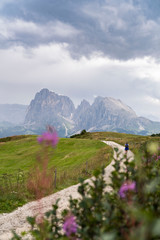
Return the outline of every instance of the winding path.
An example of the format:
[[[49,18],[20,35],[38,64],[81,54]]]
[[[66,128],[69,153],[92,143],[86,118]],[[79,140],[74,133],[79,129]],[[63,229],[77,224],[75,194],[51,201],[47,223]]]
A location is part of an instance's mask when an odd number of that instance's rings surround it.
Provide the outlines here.
[[[61,212],[63,209],[68,207],[68,202],[70,195],[74,198],[78,198],[80,196],[78,192],[77,191],[79,184],[77,184],[62,190],[49,196],[45,197],[38,201],[29,202],[22,207],[20,207],[16,210],[8,214],[0,214],[0,240],[7,240],[11,239],[12,235],[11,230],[14,229],[18,233],[23,232],[21,231],[25,231],[30,228],[29,227],[28,223],[26,221],[26,217],[28,216],[32,216],[39,212],[44,213],[50,209],[52,208],[52,206],[56,201],[56,200],[60,198],[59,205],[59,211]],[[102,141],[106,144],[112,147],[113,149],[116,148],[118,149],[118,152],[114,151],[114,157],[115,159],[120,158],[124,156],[124,147],[114,142],[110,141]],[[112,161],[105,169],[105,176],[104,176],[107,183],[109,183],[110,179],[110,175],[113,169],[114,160],[112,160]],[[129,159],[133,159],[134,155],[131,151],[128,151],[128,157]],[[91,178],[85,181],[91,182]],[[107,191],[111,191],[109,187],[107,187]]]

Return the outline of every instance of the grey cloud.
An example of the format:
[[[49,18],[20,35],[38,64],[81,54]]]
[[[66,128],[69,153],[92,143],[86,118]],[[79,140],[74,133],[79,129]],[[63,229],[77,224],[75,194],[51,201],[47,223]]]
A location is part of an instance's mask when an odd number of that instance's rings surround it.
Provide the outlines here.
[[[144,14],[145,15],[150,19],[155,19],[155,20],[159,18],[160,16],[160,1],[158,0],[135,0],[134,2],[137,6],[141,8]]]
[[[48,42],[49,43],[55,41],[62,42],[66,42],[70,39],[74,39],[80,32],[70,25],[59,21],[46,22],[48,23],[42,25],[30,21],[26,22],[26,21],[20,19],[16,19],[11,22],[6,19],[0,19],[0,42],[3,43],[8,43],[8,45],[15,43],[23,45],[29,45],[36,46],[38,42],[40,44]]]
[[[148,55],[158,58],[160,53],[159,45],[160,39],[160,13],[158,16],[159,1],[155,0],[153,5],[151,5],[151,0],[146,1],[142,0],[131,1],[125,0],[120,1],[118,0],[84,0],[78,1],[72,0],[68,1],[64,0],[56,0],[52,1],[48,0],[23,0],[20,2],[14,1],[8,3],[1,8],[0,13],[2,18],[6,18],[12,23],[15,19],[19,19],[26,24],[31,22],[43,30],[43,36],[38,34],[37,32],[22,30],[17,32],[16,28],[11,30],[15,31],[13,38],[8,38],[6,43],[5,39],[2,35],[0,38],[1,48],[6,47],[6,44],[20,44],[32,47],[42,44],[47,44],[53,42],[65,42],[69,44],[68,48],[73,56],[78,57],[84,55],[88,56],[93,52],[99,51],[112,58],[125,59],[141,57]],[[50,23],[53,23],[58,22],[60,23],[59,28],[64,34],[67,26],[76,33],[72,37],[72,32],[66,36],[56,34],[56,29],[52,29],[52,33],[48,35],[48,30],[50,33]],[[156,12],[156,17],[152,13]]]
[[[159,64],[149,60],[131,60],[127,62],[94,57],[90,59],[82,58],[79,60],[72,59],[66,50],[65,46],[54,45],[52,46],[42,46],[36,49],[32,49],[31,54],[23,48],[18,47],[14,49],[0,51],[0,59],[3,64],[0,68],[1,77],[0,102],[7,103],[7,102],[29,104],[35,93],[41,89],[46,88],[57,93],[69,96],[77,105],[83,98],[93,103],[94,96],[113,97],[117,99],[120,99],[135,110],[140,115],[145,116],[152,114],[160,119],[160,115],[158,110],[160,106],[160,96],[159,92],[160,86],[157,76],[159,73]]]
[[[108,5],[109,4],[103,5],[89,6],[84,10],[86,14],[92,18],[96,25],[99,32],[98,38],[93,38],[95,41],[94,45],[96,45],[96,41],[97,41],[97,45],[103,52],[111,57],[115,58],[124,59],[131,58],[142,57],[146,55],[150,55],[158,57],[159,53],[160,29],[160,19],[157,20],[157,22],[144,16],[142,9],[130,3],[126,3],[126,1],[121,1],[118,7],[117,1],[112,1],[112,4]]]

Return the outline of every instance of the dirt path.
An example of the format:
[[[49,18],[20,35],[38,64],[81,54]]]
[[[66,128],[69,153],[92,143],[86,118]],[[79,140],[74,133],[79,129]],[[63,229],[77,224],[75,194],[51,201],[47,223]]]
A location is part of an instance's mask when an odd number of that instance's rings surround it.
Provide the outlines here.
[[[28,223],[26,221],[26,217],[28,216],[32,216],[39,212],[43,213],[47,211],[52,208],[52,206],[56,201],[56,200],[60,198],[59,205],[59,209],[60,213],[64,208],[67,208],[70,195],[74,198],[78,198],[79,197],[79,193],[77,191],[79,184],[77,184],[62,190],[58,192],[44,198],[39,201],[36,201],[30,202],[19,208],[11,213],[7,214],[0,214],[0,240],[7,240],[11,239],[12,235],[11,230],[14,229],[18,233],[23,232],[21,231],[26,231],[29,227]],[[114,142],[108,141],[103,141],[105,144],[110,145],[114,150],[114,148],[118,148],[118,152],[114,151],[114,158],[123,157],[124,153],[124,147]],[[113,169],[113,167],[114,159],[105,169],[105,178],[106,182],[110,182],[110,177],[109,177]],[[128,153],[128,158],[132,159],[133,158],[133,154],[130,150]],[[89,179],[85,181],[92,181]],[[109,192],[109,187],[107,189]]]

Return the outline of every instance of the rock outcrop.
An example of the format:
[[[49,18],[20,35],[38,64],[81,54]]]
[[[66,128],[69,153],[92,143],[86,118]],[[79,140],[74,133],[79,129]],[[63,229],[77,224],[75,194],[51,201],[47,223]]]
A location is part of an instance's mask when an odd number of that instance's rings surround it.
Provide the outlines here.
[[[74,104],[73,103],[69,97],[56,94],[56,93],[52,92],[47,89],[43,89],[38,93],[36,94],[35,98],[31,102],[28,109],[25,119],[25,120],[24,124],[32,129],[38,128],[36,129],[41,129],[45,128],[45,126],[49,125],[53,125],[57,130],[60,134],[62,136],[66,135],[67,132],[68,134],[68,127],[71,123],[71,118],[75,110]]]

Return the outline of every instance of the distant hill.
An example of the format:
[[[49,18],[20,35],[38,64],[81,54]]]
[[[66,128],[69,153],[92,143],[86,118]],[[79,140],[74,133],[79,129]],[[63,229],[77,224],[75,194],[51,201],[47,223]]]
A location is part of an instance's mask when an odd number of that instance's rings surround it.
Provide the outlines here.
[[[85,99],[80,104],[76,109],[72,101],[69,97],[60,95],[50,91],[47,89],[43,89],[36,94],[34,99],[33,99],[28,107],[26,106],[21,107],[21,111],[15,111],[15,106],[11,107],[11,112],[13,116],[14,121],[10,122],[9,119],[9,115],[5,118],[9,123],[15,124],[17,115],[17,122],[16,127],[13,125],[7,126],[7,122],[0,122],[0,138],[1,137],[9,136],[19,134],[39,134],[44,131],[47,125],[53,125],[58,132],[60,137],[66,137],[80,132],[84,129],[91,132],[100,131],[108,131],[144,135],[148,135],[160,132],[160,122],[155,122],[143,117],[138,117],[133,109],[128,106],[120,100],[115,99],[110,97],[97,97],[91,106]],[[25,121],[20,124],[17,123],[23,120]],[[6,125],[5,127],[1,125]]]
[[[0,104],[0,126],[1,126],[3,122],[4,126],[10,123],[11,125],[14,124],[21,124],[23,123],[25,118],[26,112],[28,106],[27,105],[13,104]]]

